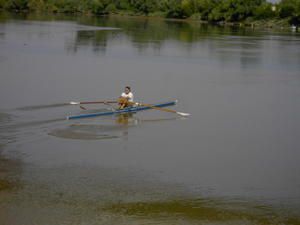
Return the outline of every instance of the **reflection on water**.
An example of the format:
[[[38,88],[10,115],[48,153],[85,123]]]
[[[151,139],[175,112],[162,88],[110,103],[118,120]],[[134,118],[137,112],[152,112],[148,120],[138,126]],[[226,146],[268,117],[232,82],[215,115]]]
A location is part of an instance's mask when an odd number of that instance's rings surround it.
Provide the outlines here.
[[[117,127],[113,125],[112,126],[104,125],[72,125],[67,128],[60,129],[56,129],[50,132],[49,131],[49,135],[58,137],[62,138],[71,139],[91,140],[112,139],[121,137],[117,134],[122,131],[123,127]],[[112,134],[116,133],[116,135]]]
[[[272,54],[279,46],[283,52],[278,56],[281,57],[292,52],[285,47],[290,42],[300,42],[299,36],[293,36],[287,35],[275,36],[271,33],[253,30],[249,28],[224,27],[212,26],[205,24],[201,24],[194,22],[179,22],[160,20],[120,18],[121,17],[103,18],[87,17],[85,18],[80,18],[79,22],[85,24],[92,24],[96,26],[106,27],[107,26],[120,28],[119,31],[106,32],[92,31],[77,31],[75,41],[67,43],[69,51],[72,48],[74,53],[80,48],[87,48],[91,47],[95,53],[99,52],[100,54],[122,58],[130,57],[136,53],[142,56],[156,55],[156,59],[150,60],[158,60],[161,58],[169,57],[171,61],[177,61],[189,58],[189,63],[212,64],[217,64],[223,66],[239,64],[241,68],[251,68],[254,66],[262,65],[266,59],[270,67],[278,67],[278,64],[274,63],[277,51],[270,57],[266,58],[266,54]],[[137,52],[124,55],[122,51],[117,57],[112,51],[107,52],[107,48],[116,45],[125,48],[124,43],[133,47]],[[296,63],[300,61],[300,55],[299,51],[293,51],[294,58],[293,62]],[[282,66],[287,66],[286,63],[293,64],[283,59],[278,62],[282,62]],[[180,49],[171,49],[173,45],[178,48],[178,41],[180,44]],[[270,42],[272,46],[269,48]]]
[[[123,114],[119,114],[113,117],[112,118],[115,124],[104,125],[96,124],[73,124],[66,128],[58,129],[52,130],[54,131],[49,132],[49,135],[69,139],[93,140],[110,139],[124,137],[128,135],[128,129],[135,126],[139,124],[138,118],[133,117],[133,113],[125,113]],[[89,114],[94,111],[88,110]],[[93,112],[100,112],[97,110]],[[101,124],[101,121],[97,122]]]
[[[137,125],[139,121],[138,120],[138,119],[133,116],[136,113],[124,113],[116,116],[116,121],[115,119],[116,124],[125,125],[127,125],[132,124]]]
[[[100,140],[104,139],[125,138],[125,140],[129,133],[129,129],[136,127],[141,124],[149,122],[151,123],[158,122],[160,123],[166,121],[173,121],[179,118],[171,118],[149,119],[140,119],[134,116],[136,113],[125,113],[119,114],[108,118],[112,118],[111,124],[100,124],[101,120],[97,122],[99,124],[73,124],[67,127],[55,129],[47,133],[52,136],[69,139],[88,140]]]
[[[75,41],[73,41],[66,43],[66,51],[76,53],[78,49],[79,48],[91,45],[94,52],[100,52],[101,54],[105,54],[108,41],[113,38],[113,36],[117,34],[119,32],[115,31],[110,32],[94,31],[78,31],[76,37]]]
[[[69,53],[76,54],[79,49],[84,50],[89,49],[97,55],[116,56],[113,51],[107,51],[115,46],[124,49],[129,46],[136,50],[135,52],[118,52],[117,58],[133,57],[137,54],[144,56],[155,55],[157,60],[162,57],[169,57],[174,60],[189,58],[189,63],[220,63],[225,65],[230,64],[239,64],[241,68],[249,68],[262,64],[265,59],[269,61],[270,66],[277,67],[278,65],[273,62],[275,56],[283,59],[279,61],[285,66],[283,55],[292,53],[294,57],[293,63],[299,62],[300,58],[299,51],[288,49],[287,45],[292,42],[300,42],[299,35],[291,35],[288,33],[282,33],[279,35],[274,35],[274,33],[246,28],[212,26],[205,24],[200,24],[195,22],[159,20],[142,18],[136,19],[121,17],[77,17],[79,18],[65,17],[69,19],[68,25],[60,22],[65,16],[52,16],[53,22],[46,22],[49,17],[40,15],[32,16],[26,15],[23,17],[19,15],[22,19],[25,17],[28,21],[33,20],[34,22],[23,22],[23,26],[38,26],[41,32],[38,36],[38,39],[49,38],[54,31],[64,39],[64,49]],[[283,52],[279,55],[277,51],[268,59],[266,59],[266,55],[272,54],[277,48],[281,48]],[[180,49],[170,49],[173,45]],[[5,39],[5,32],[2,37]],[[7,28],[3,27],[4,32]],[[180,46],[176,45],[179,41]]]

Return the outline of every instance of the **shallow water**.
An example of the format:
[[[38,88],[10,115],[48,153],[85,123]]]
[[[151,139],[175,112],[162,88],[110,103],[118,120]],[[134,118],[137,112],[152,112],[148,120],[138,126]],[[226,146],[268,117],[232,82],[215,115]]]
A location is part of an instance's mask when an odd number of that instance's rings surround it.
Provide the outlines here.
[[[300,224],[299,140],[300,126],[300,38],[299,34],[288,31],[262,30],[209,26],[196,23],[118,17],[106,18],[61,16],[11,15],[1,14],[0,19],[0,139],[0,222],[6,224],[223,224]],[[111,100],[116,98],[127,84],[132,86],[137,102],[154,103],[175,99],[179,100],[178,105],[172,109],[192,114],[186,119],[173,114],[151,110],[130,115],[110,116],[79,120],[66,120],[67,115],[112,110],[110,105],[86,105],[86,110],[67,103],[71,101]]]

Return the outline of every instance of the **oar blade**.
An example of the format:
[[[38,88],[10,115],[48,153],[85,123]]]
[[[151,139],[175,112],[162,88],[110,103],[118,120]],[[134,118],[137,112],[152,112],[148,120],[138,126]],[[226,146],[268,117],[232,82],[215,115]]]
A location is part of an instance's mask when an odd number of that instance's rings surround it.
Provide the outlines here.
[[[72,101],[69,103],[72,105],[76,105],[80,104],[80,102],[76,102]]]
[[[190,116],[190,114],[189,113],[177,112],[176,113],[181,116],[186,117]]]

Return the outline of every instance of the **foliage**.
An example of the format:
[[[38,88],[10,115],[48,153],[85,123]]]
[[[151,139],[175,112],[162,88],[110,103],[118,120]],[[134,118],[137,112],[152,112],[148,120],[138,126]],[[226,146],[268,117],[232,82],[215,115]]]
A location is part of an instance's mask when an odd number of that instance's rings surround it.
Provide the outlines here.
[[[90,2],[89,9],[90,9],[92,13],[97,14],[102,14],[104,10],[104,6],[102,2],[99,0],[93,0]]]
[[[217,6],[217,1],[215,0],[197,0],[196,3],[196,11],[199,13],[202,20],[209,20],[209,16],[214,8]]]
[[[122,10],[130,10],[131,8],[131,6],[128,0],[119,0],[117,3],[117,8],[118,8]]]
[[[44,11],[46,6],[44,0],[30,0],[28,1],[28,5],[27,5],[29,10],[32,11]]]
[[[18,10],[16,11],[23,10],[27,10],[28,8],[28,1],[26,0],[6,0],[8,1],[4,1],[4,8],[11,10]]]
[[[266,2],[262,3],[259,7],[258,6],[254,12],[254,15],[255,19],[267,19],[276,17],[277,15],[276,11],[273,11],[272,6],[273,6],[272,4],[268,2]]]
[[[130,0],[131,6],[132,9],[133,7],[134,11],[142,13],[147,15],[149,13],[156,11],[156,10],[158,7],[157,1],[153,0]]]
[[[6,8],[5,7],[6,0],[0,0],[0,9]]]
[[[104,12],[107,13],[114,13],[118,10],[117,9],[114,3],[110,3],[110,4],[106,6]]]
[[[32,11],[43,11],[69,13],[75,13],[79,12],[84,13],[100,14],[113,13],[122,13],[126,12],[127,15],[148,15],[153,16],[158,15],[173,18],[190,18],[214,22],[238,22],[248,20],[251,18],[259,20],[264,19],[287,19],[294,24],[299,24],[300,18],[300,0],[282,0],[276,5],[266,0],[0,0],[0,8],[17,11],[27,10]]]
[[[279,11],[280,18],[290,18],[290,23],[292,24],[299,25],[300,23],[300,0],[282,0]]]

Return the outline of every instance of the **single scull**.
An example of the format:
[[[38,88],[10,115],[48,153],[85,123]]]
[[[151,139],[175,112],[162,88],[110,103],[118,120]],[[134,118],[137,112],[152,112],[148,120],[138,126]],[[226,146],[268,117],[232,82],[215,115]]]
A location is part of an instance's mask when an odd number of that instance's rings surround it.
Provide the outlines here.
[[[141,106],[130,107],[120,110],[111,111],[94,113],[77,115],[67,117],[68,120],[75,119],[88,118],[100,116],[115,115],[125,113],[130,113],[135,112],[152,109],[150,106],[144,106],[143,105]],[[169,101],[169,102],[155,104],[151,105],[151,106],[160,108],[165,107],[172,106],[176,104],[177,102],[177,100],[173,101]]]

